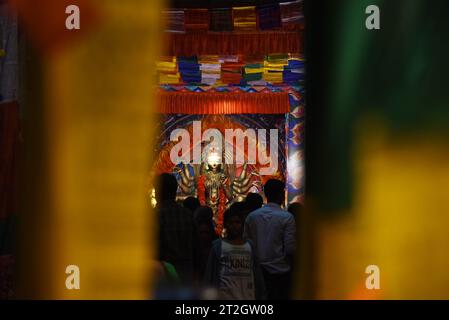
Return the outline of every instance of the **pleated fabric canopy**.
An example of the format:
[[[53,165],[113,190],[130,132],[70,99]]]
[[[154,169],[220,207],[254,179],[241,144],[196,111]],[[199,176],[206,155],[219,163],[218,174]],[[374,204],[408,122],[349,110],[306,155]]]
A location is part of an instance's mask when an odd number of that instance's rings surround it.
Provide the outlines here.
[[[166,54],[173,56],[198,55],[213,54],[242,54],[249,55],[273,53],[279,52],[294,53],[300,53],[303,51],[301,35],[296,31],[254,31],[250,32],[214,32],[202,33],[198,32],[188,33],[167,33],[167,45]]]
[[[290,112],[289,97],[287,92],[189,92],[180,92],[164,91],[160,90],[157,95],[158,112],[162,113],[173,114],[281,114]]]

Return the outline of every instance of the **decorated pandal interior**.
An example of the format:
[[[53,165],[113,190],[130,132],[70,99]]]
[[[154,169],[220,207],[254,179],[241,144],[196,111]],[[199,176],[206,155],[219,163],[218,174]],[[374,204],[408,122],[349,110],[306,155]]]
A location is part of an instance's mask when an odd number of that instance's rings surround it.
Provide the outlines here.
[[[268,179],[275,178],[286,182],[286,204],[303,201],[304,181],[304,110],[304,64],[302,40],[303,19],[302,10],[302,0],[255,7],[244,7],[205,9],[170,9],[165,11],[167,44],[165,54],[156,63],[159,86],[157,96],[159,117],[156,155],[152,174],[174,173],[178,181],[178,200],[193,196],[213,209],[216,228],[219,232],[222,225],[223,212],[234,202],[243,201],[249,192],[262,193],[262,186]],[[223,139],[222,144],[212,146],[211,139],[204,138],[210,130],[221,133]],[[239,143],[237,138],[228,138],[229,131],[244,133],[245,143]],[[188,140],[188,150],[178,147],[183,138]],[[178,157],[174,163],[173,157],[175,153]],[[237,154],[243,154],[243,160]]]

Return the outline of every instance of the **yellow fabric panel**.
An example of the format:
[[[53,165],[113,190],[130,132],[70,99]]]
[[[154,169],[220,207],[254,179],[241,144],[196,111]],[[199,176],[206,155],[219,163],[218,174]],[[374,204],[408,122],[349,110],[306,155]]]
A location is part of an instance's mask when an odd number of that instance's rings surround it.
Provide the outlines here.
[[[264,72],[264,68],[245,68],[245,73],[249,74],[260,73]]]
[[[59,244],[53,255],[55,285],[50,295],[44,298],[85,299],[143,299],[151,296],[151,278],[150,270],[155,252],[154,224],[145,188],[152,154],[150,146],[154,103],[152,90],[154,63],[158,54],[155,43],[160,43],[159,32],[161,1],[143,2],[139,0],[96,0],[95,6],[102,18],[98,26],[88,34],[56,55],[44,61],[45,106],[48,110],[48,165],[50,169],[50,190],[53,212],[54,234],[49,235]],[[81,290],[66,290],[65,285],[65,265],[74,264],[80,267]]]
[[[449,151],[445,138],[430,134],[418,135],[392,139],[381,124],[364,123],[358,129],[356,136],[360,137],[354,154],[356,167],[356,188],[354,205],[350,210],[332,219],[322,218],[317,227],[315,250],[316,297],[328,299],[366,299],[449,299],[449,258],[447,251],[449,240],[447,229],[449,222],[449,198],[447,192],[449,188]],[[372,264],[378,265],[380,269],[380,291],[367,290],[364,285],[366,280],[365,267]]]
[[[160,74],[159,77],[159,83],[162,84],[176,84],[180,83],[180,74],[178,73],[173,75],[171,74]]]

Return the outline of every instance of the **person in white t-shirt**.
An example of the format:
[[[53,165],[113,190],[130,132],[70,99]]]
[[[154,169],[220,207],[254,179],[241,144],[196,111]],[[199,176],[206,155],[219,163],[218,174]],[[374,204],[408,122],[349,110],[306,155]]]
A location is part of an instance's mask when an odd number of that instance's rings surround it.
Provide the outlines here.
[[[243,239],[243,213],[236,210],[227,210],[224,214],[224,226],[226,233],[226,237],[222,239],[217,239],[213,244],[206,268],[205,277],[206,283],[215,287],[218,291],[218,297],[221,299],[244,300],[265,299],[265,287],[263,278],[260,267],[255,257],[254,251],[251,242]]]

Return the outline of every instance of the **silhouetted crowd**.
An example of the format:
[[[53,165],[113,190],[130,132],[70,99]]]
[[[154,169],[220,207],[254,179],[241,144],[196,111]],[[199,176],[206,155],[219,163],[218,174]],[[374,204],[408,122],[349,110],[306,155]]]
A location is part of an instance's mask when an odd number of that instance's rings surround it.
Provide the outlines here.
[[[295,217],[303,209],[300,203],[291,204],[288,211],[281,209],[285,199],[285,183],[274,179],[268,180],[262,188],[266,199],[266,205],[259,193],[249,193],[244,202],[235,202],[224,212],[223,219],[224,235],[218,236],[215,232],[212,209],[206,206],[202,206],[197,198],[189,197],[180,203],[175,200],[178,186],[175,176],[168,174],[161,174],[156,185],[156,210],[159,221],[159,242],[158,253],[160,264],[159,282],[163,281],[166,287],[186,286],[208,288],[214,288],[218,299],[290,299],[291,287],[296,245],[296,228]]]

